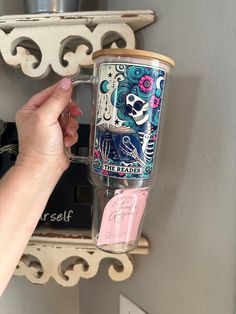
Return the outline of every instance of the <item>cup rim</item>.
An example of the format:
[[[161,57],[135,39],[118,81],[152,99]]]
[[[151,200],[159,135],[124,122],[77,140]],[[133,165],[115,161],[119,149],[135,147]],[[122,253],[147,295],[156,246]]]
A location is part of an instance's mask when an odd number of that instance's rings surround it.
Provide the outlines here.
[[[153,52],[139,49],[116,48],[110,48],[108,49],[103,49],[96,51],[92,54],[92,58],[93,60],[99,57],[104,56],[115,56],[134,57],[140,57],[148,59],[156,60],[164,62],[173,67],[175,67],[175,62],[172,58],[168,57],[168,56]]]

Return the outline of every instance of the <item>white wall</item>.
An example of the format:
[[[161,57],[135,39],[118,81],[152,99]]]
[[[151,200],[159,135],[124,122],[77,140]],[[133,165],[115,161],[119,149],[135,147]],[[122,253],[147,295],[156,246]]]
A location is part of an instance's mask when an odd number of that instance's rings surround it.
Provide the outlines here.
[[[100,1],[100,7],[106,5],[108,9],[153,9],[158,17],[158,22],[138,33],[139,47],[168,55],[175,59],[177,64],[170,83],[168,104],[162,138],[157,181],[152,193],[145,222],[144,232],[151,242],[151,256],[140,256],[136,258],[134,275],[127,281],[120,283],[114,283],[108,278],[106,262],[102,267],[100,273],[93,279],[80,281],[80,314],[118,314],[118,298],[120,291],[139,304],[150,314],[235,314],[236,212],[236,140],[236,108],[234,98],[236,82],[235,75],[236,65],[235,54],[236,50],[235,21],[236,2],[232,0],[224,1],[216,0],[160,1],[122,0]],[[17,278],[12,281],[0,303],[0,314],[16,313],[25,314],[44,314],[78,313],[78,287],[64,290],[53,283],[40,287],[32,286],[23,279]],[[49,79],[32,85],[27,89],[29,80],[0,63],[0,74],[4,73],[4,80],[0,79],[1,110],[2,116],[9,120],[13,119],[14,111],[35,91],[48,84]],[[14,95],[11,91],[14,86]]]

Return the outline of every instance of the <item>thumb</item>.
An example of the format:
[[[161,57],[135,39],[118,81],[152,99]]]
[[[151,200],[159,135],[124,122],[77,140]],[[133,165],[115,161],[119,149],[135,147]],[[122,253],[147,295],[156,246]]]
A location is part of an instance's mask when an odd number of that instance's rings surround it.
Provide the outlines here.
[[[70,78],[63,78],[59,83],[55,91],[45,102],[38,110],[39,111],[43,114],[47,115],[50,120],[57,120],[63,111],[70,101],[72,92],[72,82]]]

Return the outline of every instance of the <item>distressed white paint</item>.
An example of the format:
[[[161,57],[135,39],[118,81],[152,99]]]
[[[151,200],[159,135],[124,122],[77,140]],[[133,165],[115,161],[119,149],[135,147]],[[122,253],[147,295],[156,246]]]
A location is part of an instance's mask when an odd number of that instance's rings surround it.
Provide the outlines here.
[[[92,53],[103,48],[105,44],[112,43],[111,47],[117,48],[115,40],[122,38],[125,42],[126,48],[135,48],[135,38],[134,31],[144,27],[153,22],[154,16],[152,11],[122,11],[112,12],[89,12],[57,14],[40,14],[34,15],[2,16],[0,19],[0,51],[5,62],[14,67],[21,67],[23,73],[32,78],[42,78],[48,75],[51,69],[60,76],[66,76],[80,73],[81,68],[93,67]],[[70,44],[72,40],[77,40],[78,42],[74,52]],[[27,46],[33,46],[33,51],[28,49]],[[40,50],[41,60],[37,57]],[[67,63],[62,65],[62,60]]]
[[[135,31],[144,27],[150,24],[154,21],[154,14],[152,10],[125,10],[121,11],[117,10],[118,11],[98,11],[76,12],[65,13],[43,14],[38,14],[10,15],[0,16],[0,24],[2,29],[7,29],[15,27],[47,26],[58,25],[56,26],[75,25],[86,25],[90,27],[95,26],[99,24],[115,24],[124,23],[129,25]]]
[[[140,254],[148,255],[148,241],[142,237],[137,248],[128,254],[113,254],[101,251],[95,247],[88,231],[68,230],[43,229],[37,229],[32,237],[16,270],[14,275],[21,276],[26,276],[30,282],[40,284],[46,284],[51,277],[62,286],[69,287],[76,285],[81,278],[89,279],[95,276],[99,269],[101,261],[105,259],[111,260],[108,272],[110,278],[115,281],[120,281],[125,280],[131,276],[134,268],[134,263],[131,255]]]

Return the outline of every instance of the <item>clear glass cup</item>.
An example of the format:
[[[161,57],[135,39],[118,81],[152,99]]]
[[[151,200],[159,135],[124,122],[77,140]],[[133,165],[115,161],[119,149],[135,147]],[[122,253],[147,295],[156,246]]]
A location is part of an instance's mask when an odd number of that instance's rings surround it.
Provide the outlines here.
[[[157,149],[159,138],[160,119],[163,107],[163,98],[167,77],[171,69],[175,66],[175,62],[168,57],[147,51],[132,49],[105,49],[93,53],[94,67],[93,76],[89,78],[73,78],[73,84],[88,83],[93,83],[93,101],[91,113],[89,153],[88,158],[68,154],[71,162],[87,162],[89,173],[89,178],[93,186],[93,214],[92,233],[96,246],[103,250],[114,253],[123,253],[134,249],[137,245],[141,234],[148,194],[155,179],[155,166],[157,159]]]

